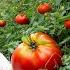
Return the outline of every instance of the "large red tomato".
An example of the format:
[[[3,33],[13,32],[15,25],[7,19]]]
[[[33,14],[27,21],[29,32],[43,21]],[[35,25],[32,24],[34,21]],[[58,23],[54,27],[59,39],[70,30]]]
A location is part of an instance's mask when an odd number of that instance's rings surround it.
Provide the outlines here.
[[[51,5],[48,3],[42,3],[44,4],[40,4],[37,9],[37,11],[41,14],[45,14],[47,12],[51,11],[52,9]]]
[[[65,19],[64,26],[68,29],[70,29],[70,19],[66,20]]]
[[[30,38],[32,42],[32,47],[31,46],[31,44],[26,41],[26,40],[22,43],[19,45],[18,46],[13,53],[11,59],[12,64],[13,68],[13,70],[57,70],[57,68],[63,63],[61,61],[62,53],[55,41],[49,36],[46,34],[39,32],[38,33],[32,34],[31,33]],[[33,47],[35,46],[35,48],[32,48]]]
[[[15,22],[22,25],[24,24],[28,24],[30,22],[28,17],[24,14],[18,14],[15,18]]]
[[[4,27],[6,25],[6,21],[2,20],[0,20],[0,27]]]

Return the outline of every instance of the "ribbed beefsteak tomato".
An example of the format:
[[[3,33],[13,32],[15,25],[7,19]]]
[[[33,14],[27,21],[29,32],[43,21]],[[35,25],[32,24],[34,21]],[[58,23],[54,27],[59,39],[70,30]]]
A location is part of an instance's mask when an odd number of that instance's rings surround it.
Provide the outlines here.
[[[13,70],[57,70],[57,69],[62,63],[61,59],[62,55],[62,53],[55,41],[48,35],[44,33],[38,32],[37,33],[31,34],[29,37],[29,39],[32,41],[29,41],[30,43],[27,42],[27,40],[26,40],[22,43],[19,45],[18,46],[14,51],[12,55],[11,60],[13,68]],[[36,48],[31,48],[34,47]]]

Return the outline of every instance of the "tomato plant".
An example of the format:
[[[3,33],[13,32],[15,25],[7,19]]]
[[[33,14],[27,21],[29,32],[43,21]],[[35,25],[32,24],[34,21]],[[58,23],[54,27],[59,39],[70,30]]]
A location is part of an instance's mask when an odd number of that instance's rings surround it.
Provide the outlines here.
[[[37,9],[37,11],[41,14],[43,14],[52,10],[52,8],[50,4],[48,3],[43,3],[45,4],[40,4]]]
[[[2,20],[0,20],[0,27],[4,27],[6,25],[6,21]]]
[[[70,29],[70,20],[67,20],[64,22],[64,26],[68,29]]]
[[[21,38],[24,34],[29,35],[35,32],[43,32],[48,34],[52,36],[55,40],[63,52],[64,56],[63,54],[62,61],[63,65],[59,67],[59,69],[57,70],[70,70],[70,56],[69,58],[70,54],[70,30],[64,26],[64,21],[68,19],[70,19],[70,0],[1,0],[0,5],[0,19],[6,20],[7,24],[6,26],[2,28],[1,26],[0,29],[0,52],[4,54],[9,61],[10,59],[10,57],[12,53],[17,46],[17,45],[21,43]],[[20,14],[20,12],[25,12],[25,15],[30,19],[30,23],[26,25],[25,24],[21,25],[13,21],[13,18],[14,20],[16,16]],[[49,3],[52,9],[50,11],[45,13],[45,15],[39,13],[38,10],[38,6],[43,4],[45,3]],[[29,43],[26,39],[27,44],[29,44]],[[45,16],[46,15],[48,16]]]
[[[13,68],[13,70],[34,70],[43,69],[52,70],[56,70],[61,64],[62,66],[62,62],[61,59],[62,53],[60,49],[59,49],[57,44],[56,43],[51,37],[46,34],[39,32],[38,33],[32,34],[30,36],[31,42],[28,41],[30,40],[25,40],[23,37],[23,41],[24,39],[23,43],[22,43],[19,45],[18,46],[12,55],[11,60]],[[31,48],[31,44],[32,46],[32,47],[36,46],[34,47],[36,48]]]
[[[24,14],[20,14],[15,17],[15,22],[22,25],[24,24],[28,24],[29,22],[29,18]]]

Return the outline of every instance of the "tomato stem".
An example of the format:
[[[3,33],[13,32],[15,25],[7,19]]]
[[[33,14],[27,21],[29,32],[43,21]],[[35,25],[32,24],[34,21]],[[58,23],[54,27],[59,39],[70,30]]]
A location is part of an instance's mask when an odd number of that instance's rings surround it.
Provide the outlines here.
[[[35,42],[31,42],[30,46],[32,46],[30,47],[36,49],[36,47],[37,47]]]
[[[70,19],[70,14],[66,16],[64,16],[58,19],[60,20],[57,21],[61,22],[67,20],[65,19]]]

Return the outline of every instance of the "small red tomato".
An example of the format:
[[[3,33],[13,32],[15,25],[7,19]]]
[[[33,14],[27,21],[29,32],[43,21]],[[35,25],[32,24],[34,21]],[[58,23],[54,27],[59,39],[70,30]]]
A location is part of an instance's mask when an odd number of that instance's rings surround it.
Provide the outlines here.
[[[15,22],[22,25],[24,24],[28,24],[30,22],[28,17],[24,14],[20,14],[15,17]]]
[[[0,20],[0,27],[4,27],[6,25],[6,21],[2,20]]]
[[[43,14],[52,10],[52,8],[50,4],[48,3],[43,3],[45,4],[40,4],[37,9],[37,11],[41,14]]]
[[[68,29],[70,29],[70,19],[64,21],[64,26]]]

